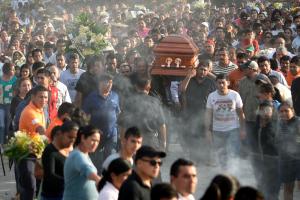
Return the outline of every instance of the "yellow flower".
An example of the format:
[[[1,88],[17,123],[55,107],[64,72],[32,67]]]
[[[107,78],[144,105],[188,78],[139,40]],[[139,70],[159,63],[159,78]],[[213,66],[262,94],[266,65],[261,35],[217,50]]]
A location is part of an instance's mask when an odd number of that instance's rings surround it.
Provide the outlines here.
[[[24,132],[19,131],[14,134],[15,136],[11,138],[5,149],[5,155],[11,159],[19,160],[26,157],[27,156],[31,153],[35,154],[37,158],[40,158],[46,145],[47,141],[44,140],[42,136],[38,135],[28,136],[30,135]]]

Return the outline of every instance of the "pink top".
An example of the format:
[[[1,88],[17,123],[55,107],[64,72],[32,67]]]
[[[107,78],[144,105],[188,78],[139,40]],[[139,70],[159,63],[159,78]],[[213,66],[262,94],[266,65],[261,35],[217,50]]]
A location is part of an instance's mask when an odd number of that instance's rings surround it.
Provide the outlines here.
[[[139,37],[144,38],[147,36],[150,30],[150,29],[145,27],[143,30],[138,30],[138,33]]]

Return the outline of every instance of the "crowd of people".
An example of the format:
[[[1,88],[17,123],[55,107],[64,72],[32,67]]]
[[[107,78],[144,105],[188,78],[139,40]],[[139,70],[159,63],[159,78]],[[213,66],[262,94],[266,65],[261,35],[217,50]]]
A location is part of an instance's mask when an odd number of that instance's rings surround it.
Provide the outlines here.
[[[203,165],[220,168],[220,174],[215,176],[200,199],[205,200],[278,200],[281,186],[283,186],[283,200],[292,200],[295,186],[300,179],[300,80],[300,1],[296,0],[275,2],[266,0],[218,1],[158,0],[154,1],[138,0],[111,1],[83,0],[22,1],[12,0],[9,4],[1,3],[0,54],[0,150],[16,130],[24,131],[29,135],[45,135],[49,142],[39,162],[33,153],[15,164],[17,196],[20,200],[31,200],[38,198],[45,200],[167,200],[194,200],[198,182],[197,165]],[[188,38],[199,48],[197,66],[188,70],[185,77],[152,75],[151,67],[155,58],[153,48],[165,38],[173,34]],[[69,34],[70,26],[79,13],[90,13],[94,21],[107,28],[104,38],[113,48],[98,55],[84,55],[81,48],[70,49],[71,42]],[[240,184],[238,178],[223,173],[233,167],[236,158],[249,160],[258,189]],[[162,180],[160,170],[164,159],[173,150],[169,146],[171,137],[175,137],[188,153],[188,158],[177,158],[172,162],[169,181]]]

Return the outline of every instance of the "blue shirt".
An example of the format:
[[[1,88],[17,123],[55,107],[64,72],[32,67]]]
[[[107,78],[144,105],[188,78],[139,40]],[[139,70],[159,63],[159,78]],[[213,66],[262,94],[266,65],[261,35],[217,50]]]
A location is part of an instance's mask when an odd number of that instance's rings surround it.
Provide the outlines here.
[[[109,95],[105,98],[99,94],[100,93],[96,91],[91,93],[85,98],[83,105],[83,109],[86,113],[91,115],[91,124],[100,129],[103,133],[105,137],[110,138],[117,135],[117,117],[120,112],[119,99],[118,94],[112,91],[111,91]]]
[[[89,175],[93,173],[97,173],[97,170],[93,164],[89,156],[77,149],[74,149],[66,160],[64,167],[64,175],[65,187],[63,196],[63,200],[73,200],[77,199],[84,200],[97,200],[98,196],[98,192],[97,190],[95,181],[88,179]]]

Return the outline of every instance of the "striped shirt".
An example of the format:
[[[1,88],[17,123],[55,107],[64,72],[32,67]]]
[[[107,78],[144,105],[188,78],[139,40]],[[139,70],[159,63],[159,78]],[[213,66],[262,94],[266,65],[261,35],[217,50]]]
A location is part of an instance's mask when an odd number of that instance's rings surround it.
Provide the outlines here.
[[[228,65],[225,67],[220,66],[218,61],[214,63],[213,66],[213,73],[217,75],[220,74],[228,74],[232,71],[238,68],[239,67],[230,61]]]

